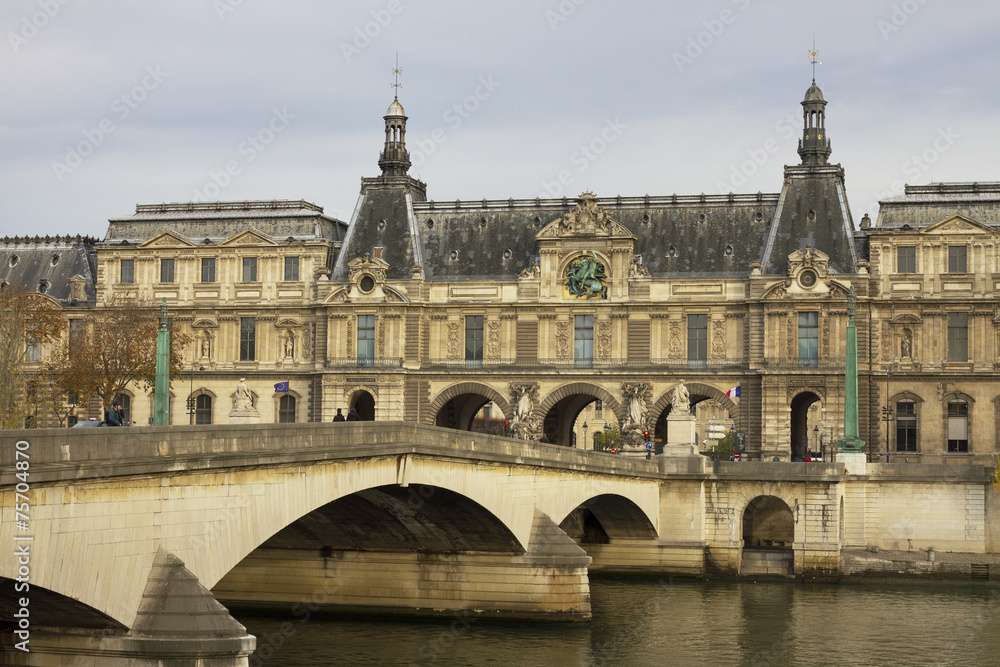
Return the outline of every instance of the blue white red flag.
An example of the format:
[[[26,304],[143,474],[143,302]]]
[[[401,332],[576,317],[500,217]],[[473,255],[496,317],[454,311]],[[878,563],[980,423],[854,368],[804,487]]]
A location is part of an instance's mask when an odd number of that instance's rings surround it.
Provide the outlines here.
[[[289,381],[280,382],[275,384],[274,385],[275,392],[282,392],[287,393],[289,390]]]
[[[741,397],[740,385],[732,388],[726,392],[727,397]]]

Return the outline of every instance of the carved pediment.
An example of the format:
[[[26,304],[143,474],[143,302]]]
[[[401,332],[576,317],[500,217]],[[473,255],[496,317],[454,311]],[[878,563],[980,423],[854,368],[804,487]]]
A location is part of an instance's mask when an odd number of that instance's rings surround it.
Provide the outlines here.
[[[891,319],[891,323],[898,325],[910,324],[911,325],[916,325],[921,323],[921,319],[917,316],[913,314],[906,313],[897,315]]]
[[[787,293],[787,289],[784,282],[779,282],[766,290],[762,296],[765,299],[781,299],[785,297]]]
[[[994,230],[974,220],[957,214],[933,224],[922,230],[921,234],[938,234],[942,233],[949,234],[988,233],[994,233]]]
[[[214,321],[209,319],[200,319],[192,324],[192,328],[199,329],[211,329],[218,328],[218,324]]]
[[[180,247],[193,247],[195,244],[184,236],[174,231],[165,231],[139,244],[140,248],[158,247],[162,248],[171,247],[175,248]]]
[[[262,245],[273,246],[278,246],[277,242],[269,236],[256,230],[248,229],[240,232],[220,243],[220,246],[258,246]]]
[[[607,212],[598,205],[596,195],[587,192],[580,195],[574,208],[539,231],[535,238],[542,239],[549,239],[586,236],[619,237],[628,237],[632,236],[630,231],[612,218]]]

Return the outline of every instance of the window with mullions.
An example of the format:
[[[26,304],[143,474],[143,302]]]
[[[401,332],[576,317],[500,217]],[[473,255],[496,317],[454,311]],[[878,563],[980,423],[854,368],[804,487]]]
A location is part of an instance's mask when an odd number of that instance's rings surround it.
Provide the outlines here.
[[[948,273],[963,273],[967,272],[967,246],[948,246]]]
[[[299,281],[299,257],[295,257],[285,257],[284,262],[284,281]]]
[[[160,270],[160,283],[173,283],[175,278],[175,259],[161,259]]]
[[[357,360],[359,365],[372,365],[375,357],[375,339],[376,315],[358,315],[357,343]]]
[[[216,281],[216,258],[202,258],[201,263],[201,282],[206,283],[212,283]]]
[[[597,399],[594,404],[594,419],[603,419],[603,403],[601,399]]]
[[[591,367],[593,361],[594,319],[594,315],[575,315],[575,321],[574,344],[574,359],[576,367]]]
[[[249,317],[240,318],[240,361],[255,361],[255,346],[256,322],[255,318]]]
[[[484,316],[467,316],[465,319],[465,355],[466,365],[481,366],[483,357],[483,338]]]
[[[915,251],[917,249],[913,246],[902,246],[897,248],[897,273],[916,273]]]
[[[212,424],[212,396],[205,394],[197,395],[196,401],[195,416],[195,424],[202,425]]]
[[[948,433],[947,452],[968,452],[968,403],[962,400],[953,400],[948,403]]]
[[[244,257],[242,264],[242,282],[257,282],[257,257]]]
[[[704,365],[707,361],[707,350],[708,314],[691,314],[687,316],[688,328],[688,344],[687,355],[689,366],[696,365]]]
[[[134,268],[134,259],[125,259],[121,260],[120,273],[120,283],[135,283]]]
[[[295,397],[288,395],[280,396],[279,403],[279,423],[295,423],[296,419],[296,401]]]
[[[968,361],[968,313],[948,313],[948,361],[959,362],[963,362]]]
[[[818,362],[818,336],[819,332],[818,321],[818,312],[803,312],[798,314],[798,358],[800,366],[816,366]]]
[[[914,401],[910,400],[897,401],[896,408],[896,451],[903,452],[917,452],[916,441],[917,426],[916,411],[916,405]]]

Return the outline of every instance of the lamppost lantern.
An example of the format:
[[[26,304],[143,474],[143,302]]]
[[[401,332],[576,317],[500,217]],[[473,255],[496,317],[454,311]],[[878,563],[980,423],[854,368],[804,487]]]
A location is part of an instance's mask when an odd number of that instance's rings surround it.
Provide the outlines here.
[[[582,449],[586,449],[588,441],[587,440],[587,435],[588,425],[585,420],[582,425],[583,435],[583,444]]]

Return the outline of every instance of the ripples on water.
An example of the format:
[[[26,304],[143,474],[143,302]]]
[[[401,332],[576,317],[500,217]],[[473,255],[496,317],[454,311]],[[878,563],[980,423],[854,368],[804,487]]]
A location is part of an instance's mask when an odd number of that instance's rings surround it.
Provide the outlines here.
[[[440,622],[377,622],[315,617],[301,624],[301,615],[236,616],[258,639],[258,649],[249,664],[286,667],[328,665],[560,666],[727,665],[1000,665],[1000,589],[993,587],[898,585],[809,585],[781,583],[686,582],[671,584],[648,580],[592,580],[593,623],[586,624],[509,624],[451,618]]]

